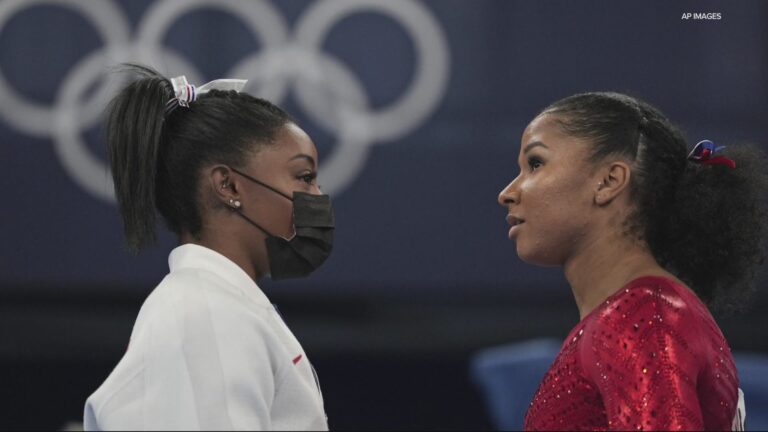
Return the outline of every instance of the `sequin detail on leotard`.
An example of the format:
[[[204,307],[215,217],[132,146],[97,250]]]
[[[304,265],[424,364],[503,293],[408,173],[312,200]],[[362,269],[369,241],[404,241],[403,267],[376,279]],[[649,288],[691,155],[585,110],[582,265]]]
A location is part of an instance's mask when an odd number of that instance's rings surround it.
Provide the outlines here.
[[[590,429],[653,430],[730,429],[738,396],[738,381],[732,356],[723,335],[705,306],[689,289],[667,278],[645,277],[635,280],[611,296],[586,317],[572,330],[534,397],[525,419],[525,429]]]

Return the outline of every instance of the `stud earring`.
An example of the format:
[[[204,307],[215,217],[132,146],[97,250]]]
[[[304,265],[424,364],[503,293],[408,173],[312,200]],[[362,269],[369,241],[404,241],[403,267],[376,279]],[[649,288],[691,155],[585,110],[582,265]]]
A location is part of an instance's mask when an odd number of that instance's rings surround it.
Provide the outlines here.
[[[236,208],[240,208],[241,206],[241,202],[238,200],[230,199],[229,202],[232,207]]]
[[[221,186],[222,191],[223,190],[227,188],[228,186],[228,184],[227,183],[223,183]]]

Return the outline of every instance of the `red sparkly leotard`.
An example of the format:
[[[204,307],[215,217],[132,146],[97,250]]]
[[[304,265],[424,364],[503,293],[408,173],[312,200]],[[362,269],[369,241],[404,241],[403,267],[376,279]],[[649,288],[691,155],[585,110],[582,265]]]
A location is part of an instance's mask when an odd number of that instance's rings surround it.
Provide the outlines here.
[[[634,280],[611,296],[582,320],[570,333],[534,397],[525,419],[525,430],[576,430],[580,429],[603,430],[730,430],[738,402],[738,378],[730,350],[719,328],[703,303],[686,287],[668,278],[648,276]]]

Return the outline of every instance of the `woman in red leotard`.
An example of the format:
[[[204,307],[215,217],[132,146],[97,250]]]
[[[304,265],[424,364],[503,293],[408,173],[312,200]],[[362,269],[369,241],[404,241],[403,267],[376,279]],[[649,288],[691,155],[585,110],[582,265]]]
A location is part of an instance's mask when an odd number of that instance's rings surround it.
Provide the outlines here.
[[[563,266],[582,320],[573,328],[531,402],[525,421],[527,430],[548,429],[658,430],[735,429],[743,428],[743,407],[735,365],[727,342],[706,306],[732,306],[751,289],[753,275],[760,264],[766,237],[766,179],[763,153],[751,146],[732,147],[726,152],[712,141],[702,141],[690,151],[680,131],[659,111],[645,102],[618,93],[585,93],[563,99],[546,108],[524,130],[519,158],[521,173],[499,194],[499,203],[508,209],[509,238],[515,240],[518,256],[530,264]]]

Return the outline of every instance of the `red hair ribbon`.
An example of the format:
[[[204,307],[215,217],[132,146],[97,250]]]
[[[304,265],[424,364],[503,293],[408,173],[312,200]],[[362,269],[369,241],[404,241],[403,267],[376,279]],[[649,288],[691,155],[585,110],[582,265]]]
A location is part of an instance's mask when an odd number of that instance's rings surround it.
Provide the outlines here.
[[[693,149],[688,156],[688,160],[706,165],[724,165],[728,166],[732,169],[736,169],[736,164],[734,160],[723,156],[713,156],[718,152],[725,148],[725,146],[716,146],[711,140],[703,140],[695,145]]]

